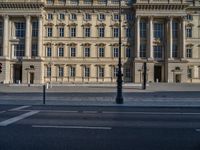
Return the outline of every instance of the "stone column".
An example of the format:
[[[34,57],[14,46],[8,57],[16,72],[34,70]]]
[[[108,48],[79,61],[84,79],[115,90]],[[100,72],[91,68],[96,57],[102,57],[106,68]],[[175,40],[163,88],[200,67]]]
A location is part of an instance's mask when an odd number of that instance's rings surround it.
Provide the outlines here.
[[[42,39],[43,33],[42,35],[43,29],[42,31],[43,25],[42,18],[43,20],[42,16],[39,16],[38,21],[38,56],[41,57],[42,57],[42,47],[43,49],[42,41],[43,37]]]
[[[3,38],[3,56],[6,57],[8,56],[8,38],[9,40],[8,33],[8,27],[9,17],[10,16],[6,15],[4,17],[4,23]]]
[[[25,44],[25,55],[28,59],[30,57],[31,45],[30,46],[31,42],[31,33],[30,35],[31,31],[30,32],[31,28],[30,23],[31,17],[30,16],[26,16],[26,29]]]
[[[182,35],[181,39],[182,37],[180,44],[181,42],[182,52],[182,58],[186,58],[186,54],[185,43],[185,37],[186,39],[185,34],[185,19],[186,18],[182,17],[181,27],[183,27],[181,29]]]
[[[153,59],[153,17],[149,17],[149,29],[148,33],[149,33],[148,37],[148,41],[149,49],[150,59]]]
[[[136,47],[136,58],[140,58],[140,16],[137,16],[136,23],[136,39],[135,37],[136,41],[135,45]]]
[[[169,49],[170,55],[170,59],[172,59],[173,55],[172,57],[173,45],[173,38],[172,34],[173,36],[172,25],[173,19],[174,18],[170,17],[169,20],[168,24],[169,24],[168,28],[169,26],[168,32],[169,30]]]

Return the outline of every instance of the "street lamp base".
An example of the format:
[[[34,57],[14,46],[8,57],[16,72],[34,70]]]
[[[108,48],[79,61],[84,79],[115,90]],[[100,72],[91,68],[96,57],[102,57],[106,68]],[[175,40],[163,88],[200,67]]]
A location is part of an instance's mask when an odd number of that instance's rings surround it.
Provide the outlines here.
[[[119,104],[123,104],[123,97],[121,97],[117,96],[116,99],[116,103]]]

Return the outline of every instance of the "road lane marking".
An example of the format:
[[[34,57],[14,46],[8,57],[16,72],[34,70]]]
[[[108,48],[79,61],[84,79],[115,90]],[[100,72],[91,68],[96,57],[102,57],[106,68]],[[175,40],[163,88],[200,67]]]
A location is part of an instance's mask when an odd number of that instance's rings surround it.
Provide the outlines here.
[[[113,128],[111,127],[101,127],[87,126],[55,126],[41,125],[32,125],[33,128],[54,128],[69,129],[87,129],[102,130],[110,130]]]
[[[16,111],[26,108],[31,107],[29,106],[19,106],[21,107],[17,107],[9,110],[10,111]]]
[[[5,111],[0,111],[0,114],[7,112]]]
[[[184,113],[178,112],[117,112],[111,111],[113,112],[109,111],[102,111],[102,113],[107,114],[135,114],[150,115],[200,115],[200,113],[186,113],[182,112]]]
[[[61,110],[33,110],[36,111],[42,112],[53,113],[78,113],[78,111],[71,111],[69,110],[70,111],[65,110],[67,111]],[[21,111],[34,111],[32,110],[26,109],[28,110],[18,110]]]
[[[200,132],[200,129],[196,129],[195,128],[196,132]]]
[[[5,126],[9,125],[18,121],[26,118],[36,114],[40,112],[38,111],[30,111],[32,112],[28,112],[24,114],[14,117],[4,121],[0,122],[0,126]]]

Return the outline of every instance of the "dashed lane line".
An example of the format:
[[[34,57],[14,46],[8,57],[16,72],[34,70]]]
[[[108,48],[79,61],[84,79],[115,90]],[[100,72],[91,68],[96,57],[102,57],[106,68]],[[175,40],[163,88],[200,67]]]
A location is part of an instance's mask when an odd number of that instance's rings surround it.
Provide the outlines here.
[[[31,106],[21,106],[19,107],[14,108],[8,110],[10,111],[16,111],[21,110],[25,108],[29,108]]]
[[[4,121],[0,122],[0,126],[7,126],[14,123],[18,121],[26,118],[36,114],[40,112],[38,111],[30,111],[32,112],[28,112],[24,114],[14,117]]]
[[[99,127],[95,126],[97,127],[93,126],[56,126],[42,125],[32,125],[33,128],[50,128],[65,129],[86,129],[101,130],[110,130],[113,128],[111,127]]]

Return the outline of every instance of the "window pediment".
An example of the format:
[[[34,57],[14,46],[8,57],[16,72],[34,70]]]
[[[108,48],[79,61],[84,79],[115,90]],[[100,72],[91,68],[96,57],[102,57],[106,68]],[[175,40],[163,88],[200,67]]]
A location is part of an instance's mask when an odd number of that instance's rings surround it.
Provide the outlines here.
[[[105,47],[106,44],[104,43],[99,43],[97,44],[96,45],[96,46],[103,47]]]
[[[76,46],[78,44],[71,42],[73,43],[66,44],[69,46]]]

